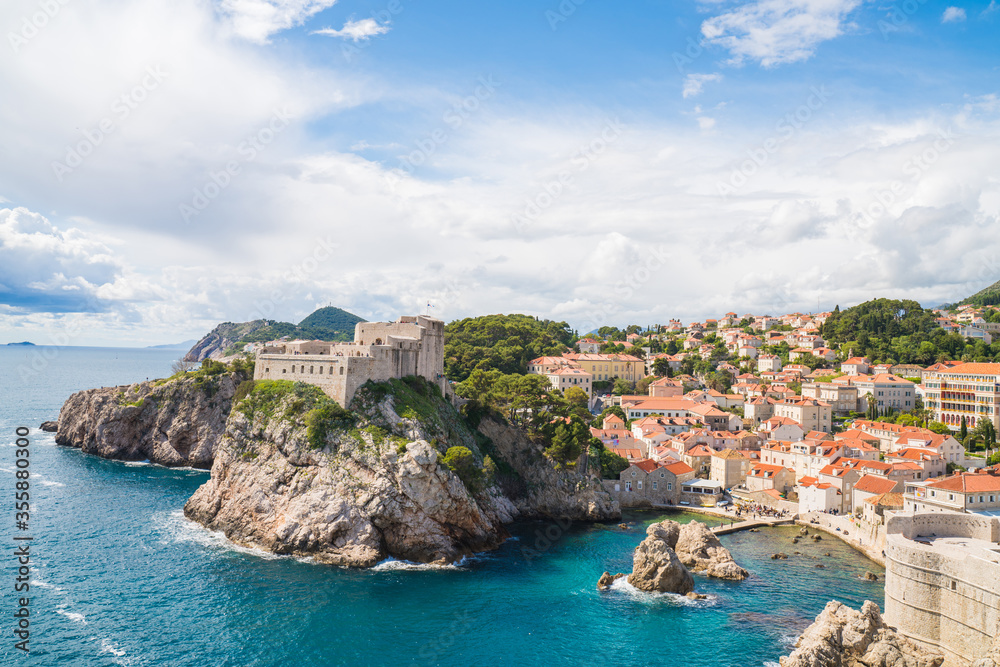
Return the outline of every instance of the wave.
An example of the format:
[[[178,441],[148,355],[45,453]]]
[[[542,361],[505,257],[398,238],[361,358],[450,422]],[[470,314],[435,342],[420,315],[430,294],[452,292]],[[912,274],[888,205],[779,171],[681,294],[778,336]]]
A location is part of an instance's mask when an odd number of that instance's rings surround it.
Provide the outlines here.
[[[609,589],[637,601],[645,603],[652,603],[669,602],[681,606],[702,607],[715,605],[717,601],[715,595],[703,600],[694,600],[685,596],[666,592],[648,592],[640,590],[628,582],[626,577],[622,577],[612,583]]]
[[[188,520],[181,509],[165,513],[153,514],[154,529],[162,535],[161,544],[180,543],[192,543],[209,549],[234,552],[269,560],[292,558],[292,556],[275,554],[259,548],[241,546],[232,542],[220,531],[212,531],[195,522]]]
[[[469,561],[468,557],[464,557],[455,563],[445,564],[423,563],[419,563],[391,558],[388,558],[373,567],[371,571],[396,571],[419,570],[461,570]]]
[[[60,614],[73,621],[87,625],[87,622],[83,614],[72,612],[66,611],[64,607],[56,608],[56,613]]]
[[[65,484],[60,482],[43,479],[39,479],[39,483],[46,486],[55,487],[65,487]]]
[[[34,578],[29,581],[31,586],[54,591],[58,593],[65,594],[65,589],[41,580]]]

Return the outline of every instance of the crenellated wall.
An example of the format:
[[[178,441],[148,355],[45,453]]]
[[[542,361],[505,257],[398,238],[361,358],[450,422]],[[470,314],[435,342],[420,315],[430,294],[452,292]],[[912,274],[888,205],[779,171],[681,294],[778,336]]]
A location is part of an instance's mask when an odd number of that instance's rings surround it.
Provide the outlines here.
[[[896,512],[887,520],[885,608],[886,622],[911,639],[939,650],[946,656],[946,666],[964,667],[988,651],[1000,626],[1000,527],[1000,519],[969,514],[940,512],[919,514]]]

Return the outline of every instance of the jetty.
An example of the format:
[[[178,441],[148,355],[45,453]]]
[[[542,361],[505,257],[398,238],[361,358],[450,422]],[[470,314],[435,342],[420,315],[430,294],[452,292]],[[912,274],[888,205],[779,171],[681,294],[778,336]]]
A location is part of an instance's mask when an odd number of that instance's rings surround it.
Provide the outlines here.
[[[795,517],[773,518],[763,518],[750,519],[739,521],[735,521],[728,525],[715,526],[710,529],[717,535],[727,534],[760,527],[771,527],[781,525],[795,525]]]

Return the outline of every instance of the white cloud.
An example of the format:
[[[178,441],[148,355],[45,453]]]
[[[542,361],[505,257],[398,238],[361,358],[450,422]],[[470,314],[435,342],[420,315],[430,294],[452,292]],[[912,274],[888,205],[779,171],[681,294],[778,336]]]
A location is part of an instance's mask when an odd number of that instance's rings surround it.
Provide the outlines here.
[[[0,303],[23,312],[101,312],[111,307],[100,290],[114,287],[122,278],[124,270],[121,263],[104,243],[77,229],[59,230],[44,217],[24,208],[2,208],[0,212]]]
[[[299,25],[312,16],[334,5],[338,0],[221,0],[221,11],[229,17],[233,32],[250,41],[263,44],[268,42],[271,35],[286,29]]]
[[[700,130],[708,130],[713,129],[716,123],[716,120],[710,117],[703,117],[705,116],[696,118],[698,122]]]
[[[967,17],[965,9],[949,5],[943,13],[941,18],[941,22],[944,23],[961,22],[965,21]]]
[[[719,45],[729,50],[732,56],[730,64],[740,64],[749,59],[767,67],[808,59],[820,43],[843,35],[847,15],[860,5],[860,0],[755,0],[706,21],[702,24],[702,32],[708,42]]]
[[[689,74],[684,80],[682,96],[685,98],[696,96],[702,92],[704,84],[710,82],[717,82],[723,79],[722,74]]]
[[[1000,4],[997,3],[997,0],[991,0],[989,6],[980,14],[980,18],[985,18],[1000,10]]]
[[[349,38],[356,42],[368,39],[373,36],[387,33],[390,29],[388,25],[380,25],[372,18],[368,18],[358,21],[349,21],[339,30],[330,29],[330,28],[314,31],[310,34],[322,35],[336,37]]]

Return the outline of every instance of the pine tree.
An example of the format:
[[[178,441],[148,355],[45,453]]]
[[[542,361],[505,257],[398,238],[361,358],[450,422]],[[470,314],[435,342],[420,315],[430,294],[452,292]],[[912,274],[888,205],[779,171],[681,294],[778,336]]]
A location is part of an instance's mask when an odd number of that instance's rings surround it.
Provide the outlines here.
[[[959,441],[964,443],[968,435],[968,431],[967,424],[965,416],[962,416],[960,424]]]

